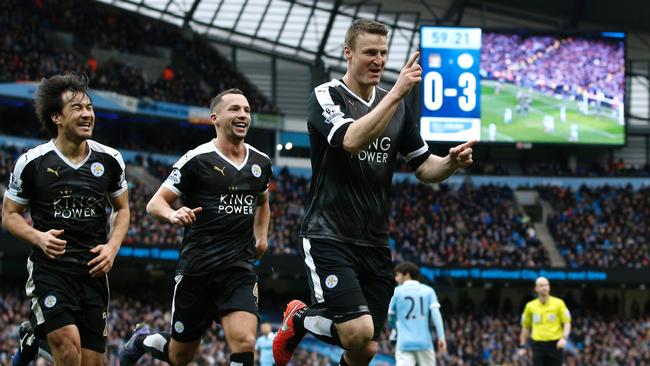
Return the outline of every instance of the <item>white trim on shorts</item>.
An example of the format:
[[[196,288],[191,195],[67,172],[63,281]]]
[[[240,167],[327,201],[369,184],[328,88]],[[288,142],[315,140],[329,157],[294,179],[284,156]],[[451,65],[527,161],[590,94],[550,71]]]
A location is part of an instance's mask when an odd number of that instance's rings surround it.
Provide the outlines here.
[[[318,303],[322,303],[326,301],[324,300],[323,290],[315,265],[314,260],[310,252],[311,248],[310,239],[308,238],[303,238],[303,247],[305,255],[305,263],[310,270],[310,274],[311,280],[313,284],[313,293],[315,298]]]

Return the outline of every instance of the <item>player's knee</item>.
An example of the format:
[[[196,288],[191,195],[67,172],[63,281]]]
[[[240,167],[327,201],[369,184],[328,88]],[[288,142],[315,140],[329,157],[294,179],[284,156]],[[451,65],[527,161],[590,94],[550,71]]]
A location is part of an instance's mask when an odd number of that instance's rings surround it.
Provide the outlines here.
[[[378,343],[373,341],[369,341],[364,348],[356,350],[349,350],[346,356],[350,362],[351,365],[368,365],[374,357],[378,350]]]
[[[229,344],[229,346],[233,352],[237,353],[246,352],[254,352],[256,338],[255,340],[255,335],[251,334],[242,333],[237,335],[230,340],[232,344]]]
[[[79,340],[74,337],[67,337],[61,334],[55,335],[57,336],[48,337],[48,341],[57,364],[65,366],[77,366],[81,364],[81,349]]]
[[[356,323],[347,325],[344,331],[339,331],[339,337],[344,348],[354,350],[364,350],[373,337],[374,329],[372,322],[366,322],[360,321]]]
[[[60,329],[49,334],[48,335],[47,339],[52,352],[62,365],[79,365],[81,361],[81,347],[78,333],[72,330]]]

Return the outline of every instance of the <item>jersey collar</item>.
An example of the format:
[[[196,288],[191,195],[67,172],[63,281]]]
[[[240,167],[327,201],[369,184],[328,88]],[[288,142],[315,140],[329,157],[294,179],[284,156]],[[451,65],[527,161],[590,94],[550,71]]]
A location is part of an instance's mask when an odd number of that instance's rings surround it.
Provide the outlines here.
[[[56,146],[54,142],[54,139],[51,139],[49,143],[50,144],[52,148],[62,161],[72,168],[72,169],[77,170],[83,166],[88,160],[89,159],[92,152],[90,145],[86,139],[86,143],[88,144],[88,153],[86,157],[79,163],[75,164],[66,157]]]
[[[368,107],[371,107],[376,97],[376,88],[374,85],[373,87],[371,99],[368,101],[365,100],[359,96],[351,90],[341,81],[337,79],[333,79],[332,82],[335,86],[336,85],[343,87],[348,93],[357,99],[362,103]]]
[[[215,139],[214,138],[211,142],[215,152],[223,159],[228,163],[233,166],[236,170],[240,171],[247,163],[248,159],[250,155],[250,150],[247,144],[244,144],[244,145],[246,149],[246,155],[244,159],[241,164],[237,165],[218,149]]]

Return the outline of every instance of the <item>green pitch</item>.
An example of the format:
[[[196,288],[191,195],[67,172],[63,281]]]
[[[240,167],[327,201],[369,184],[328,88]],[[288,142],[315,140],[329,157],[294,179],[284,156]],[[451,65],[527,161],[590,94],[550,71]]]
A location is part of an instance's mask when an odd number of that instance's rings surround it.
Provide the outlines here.
[[[610,108],[604,105],[599,115],[594,107],[590,106],[588,115],[582,114],[579,109],[579,102],[559,99],[506,83],[502,83],[499,94],[495,94],[496,83],[492,81],[481,81],[481,141],[489,141],[489,131],[488,126],[492,123],[496,125],[496,142],[520,142],[573,143],[570,139],[572,123],[578,125],[578,143],[589,144],[622,144],[626,141],[624,137],[625,129],[620,124]],[[517,114],[516,109],[516,95],[520,89],[533,98],[527,114]],[[544,116],[553,116],[555,123],[555,130],[551,132],[545,132],[544,125]],[[512,112],[512,121],[504,124],[504,115],[506,108],[510,108]],[[560,108],[563,104],[566,108],[566,122],[560,122]]]

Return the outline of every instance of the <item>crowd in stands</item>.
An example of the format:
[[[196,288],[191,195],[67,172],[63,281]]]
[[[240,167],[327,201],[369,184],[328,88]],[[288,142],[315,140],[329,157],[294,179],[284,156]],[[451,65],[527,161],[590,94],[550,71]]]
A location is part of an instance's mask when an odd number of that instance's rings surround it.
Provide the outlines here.
[[[208,106],[211,98],[219,92],[228,88],[236,87],[242,89],[247,96],[254,112],[280,114],[279,110],[205,39],[197,35],[188,39],[176,27],[97,2],[82,2],[66,0],[6,0],[0,10],[0,74],[0,81],[37,81],[44,77],[68,71],[82,72],[90,76],[92,88],[113,91],[127,95],[185,104]],[[157,46],[171,51],[170,64],[156,77],[145,77],[146,65],[132,64],[119,54],[131,54],[160,57]],[[72,50],[67,49],[54,39],[54,32],[65,32],[73,36]],[[100,60],[92,54],[93,48],[116,52],[116,59]]]
[[[505,187],[464,185],[457,191],[443,184],[436,192],[431,187],[404,181],[393,185],[389,224],[393,256],[396,261],[409,260],[429,266],[451,265],[456,266],[545,266],[550,264],[548,255],[537,238],[529,218],[517,210],[511,189]],[[287,170],[280,170],[271,189],[271,212],[270,251],[275,254],[297,254],[299,246],[298,231],[307,193],[308,181],[304,178],[290,175]]]
[[[435,191],[428,186],[406,182],[394,184],[390,215],[390,235],[395,242],[393,256],[397,261],[408,260],[430,266],[513,266],[534,267],[551,265],[548,254],[537,237],[529,217],[519,212],[515,204],[513,192],[510,188],[489,185],[474,186],[470,183],[455,189],[443,184]]]
[[[438,364],[446,366],[477,365],[498,365],[527,366],[531,364],[529,355],[519,358],[517,354],[520,315],[515,311],[500,313],[466,311],[444,304],[442,308],[448,347],[447,354],[437,354]],[[565,364],[571,366],[650,365],[650,316],[641,314],[624,317],[591,313],[582,314],[579,310],[574,312],[570,341],[565,354]],[[146,293],[136,297],[120,293],[112,293],[108,321],[109,328],[105,364],[111,366],[119,366],[118,353],[136,323],[146,321],[153,329],[168,330],[171,316],[170,305],[160,294]],[[22,287],[16,286],[10,289],[5,286],[0,293],[0,365],[9,365],[11,356],[17,347],[17,327],[29,314],[29,304],[25,297]],[[228,365],[229,354],[222,329],[214,324],[202,338],[202,344],[193,365]],[[337,360],[330,359],[326,356],[299,348],[290,366],[328,366],[336,364]],[[394,355],[394,344],[388,341],[389,326],[386,326],[379,339],[380,353]],[[164,365],[145,354],[138,365]]]
[[[487,78],[508,81],[519,85],[568,96],[580,97],[584,91],[594,95],[600,93],[607,97],[622,102],[624,94],[625,62],[625,49],[623,40],[608,41],[568,36],[564,37],[510,34],[483,32],[482,37],[481,67]]]
[[[573,267],[588,266],[606,268],[616,267],[643,268],[650,268],[650,229],[645,223],[650,222],[650,187],[635,190],[630,186],[620,188],[607,186],[592,188],[584,186],[576,191],[570,188],[556,187],[539,188],[543,198],[551,202],[555,209],[555,214],[548,218],[548,226],[568,266]]]

